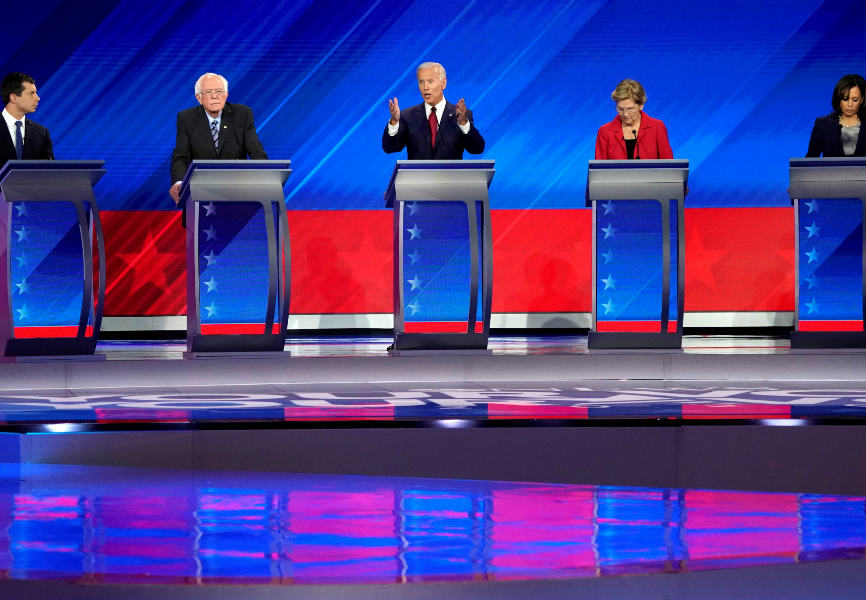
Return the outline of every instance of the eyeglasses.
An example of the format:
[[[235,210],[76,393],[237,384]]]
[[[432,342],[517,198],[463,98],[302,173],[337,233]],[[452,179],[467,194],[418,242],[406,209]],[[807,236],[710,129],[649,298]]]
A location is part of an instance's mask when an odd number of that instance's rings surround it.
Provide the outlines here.
[[[200,91],[200,95],[205,96],[221,96],[226,94],[226,90],[222,89],[207,89]]]
[[[617,112],[621,114],[628,114],[638,110],[638,106],[633,106],[629,107],[625,107],[623,108],[617,107],[616,110]]]

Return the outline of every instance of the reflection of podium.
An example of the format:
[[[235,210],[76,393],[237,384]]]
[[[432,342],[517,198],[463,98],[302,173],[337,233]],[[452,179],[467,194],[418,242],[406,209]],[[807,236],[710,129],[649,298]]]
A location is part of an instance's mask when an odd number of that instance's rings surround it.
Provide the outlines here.
[[[793,348],[840,347],[866,347],[866,334],[864,330],[864,314],[866,310],[866,281],[863,276],[866,271],[864,220],[866,213],[866,157],[846,158],[811,158],[790,160],[790,195],[795,207],[796,242],[795,279],[795,316],[791,344]]]
[[[93,354],[99,333],[105,295],[105,256],[99,210],[93,194],[93,186],[104,174],[103,161],[44,160],[8,161],[0,171],[0,189],[4,203],[0,205],[0,263],[5,271],[0,279],[0,343],[5,355],[16,356]],[[94,246],[98,257],[98,291],[94,292]]]
[[[492,239],[488,195],[488,189],[494,173],[494,160],[414,161],[402,160],[397,162],[385,195],[386,207],[394,207],[394,341],[392,353],[403,351],[450,350],[486,351],[489,334],[492,283]]]
[[[589,348],[682,348],[684,272],[684,238],[683,217],[684,191],[688,176],[688,160],[589,160],[588,181],[588,198],[593,210],[593,327],[589,334]]]
[[[291,172],[289,161],[263,160],[243,160],[207,161],[197,160],[192,162],[181,186],[181,201],[185,203],[187,219],[187,352],[283,351],[287,328],[290,288],[290,252],[283,186]]]

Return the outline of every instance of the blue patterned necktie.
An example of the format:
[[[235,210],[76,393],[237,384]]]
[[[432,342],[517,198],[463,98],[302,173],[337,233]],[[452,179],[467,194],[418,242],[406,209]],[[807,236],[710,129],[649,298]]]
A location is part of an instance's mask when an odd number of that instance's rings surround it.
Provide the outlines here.
[[[23,148],[23,142],[22,129],[23,125],[22,121],[15,121],[16,129],[15,142],[17,158],[22,160]]]
[[[218,148],[218,139],[219,137],[218,122],[214,120],[215,121],[211,121],[211,127],[210,127],[213,140],[215,149]]]

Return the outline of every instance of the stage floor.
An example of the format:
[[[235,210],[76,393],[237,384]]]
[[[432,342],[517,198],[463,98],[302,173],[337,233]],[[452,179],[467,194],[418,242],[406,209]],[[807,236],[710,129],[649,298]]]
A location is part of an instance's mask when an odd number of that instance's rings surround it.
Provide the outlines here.
[[[284,353],[218,354],[185,358],[185,342],[100,342],[95,360],[52,360],[29,358],[0,364],[0,421],[7,429],[64,423],[85,425],[185,423],[200,425],[231,422],[275,423],[305,425],[341,421],[366,427],[397,422],[402,426],[493,426],[504,421],[525,419],[547,421],[649,419],[699,420],[716,419],[865,419],[866,410],[866,350],[794,351],[785,339],[756,336],[686,336],[682,351],[588,351],[585,336],[496,336],[490,339],[490,355],[442,355],[387,357],[388,337],[326,337],[289,339]]]

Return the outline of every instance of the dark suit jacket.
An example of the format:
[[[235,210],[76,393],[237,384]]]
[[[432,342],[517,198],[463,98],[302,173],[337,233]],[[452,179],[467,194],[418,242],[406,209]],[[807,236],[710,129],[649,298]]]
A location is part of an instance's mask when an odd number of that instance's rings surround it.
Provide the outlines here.
[[[637,135],[637,145],[635,157],[642,159],[673,159],[673,153],[669,143],[666,127],[662,121],[651,117],[645,113],[641,114],[641,125]],[[624,160],[628,158],[626,146],[623,137],[621,116],[617,115],[615,119],[599,128],[597,135],[595,150],[595,160],[606,160],[613,159]]]
[[[201,159],[225,160],[240,159],[268,159],[256,132],[252,110],[246,105],[226,103],[222,112],[218,148],[215,148],[211,135],[209,122],[204,109],[201,105],[180,112],[177,116],[177,131],[176,142],[171,161],[171,185],[182,180],[192,160]]]
[[[441,118],[437,134],[435,147],[431,147],[431,137],[424,104],[419,104],[401,111],[397,135],[389,136],[387,124],[382,136],[382,148],[387,153],[397,153],[406,147],[409,160],[455,160],[462,159],[464,150],[472,154],[479,154],[484,151],[485,141],[474,125],[471,111],[467,111],[467,118],[470,123],[470,131],[464,135],[457,124],[456,105],[446,102],[444,113]]]
[[[39,159],[54,159],[52,142],[47,128],[25,117],[22,159],[34,160]],[[10,135],[5,121],[0,118],[0,164],[0,168],[9,160],[18,160],[14,142]]]
[[[841,126],[838,121],[838,115],[834,113],[816,119],[811,135],[806,157],[844,157],[841,139]],[[866,132],[864,132],[864,125],[861,120],[861,129],[855,149],[854,156],[866,156]]]

